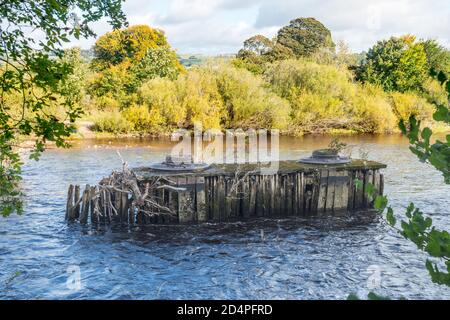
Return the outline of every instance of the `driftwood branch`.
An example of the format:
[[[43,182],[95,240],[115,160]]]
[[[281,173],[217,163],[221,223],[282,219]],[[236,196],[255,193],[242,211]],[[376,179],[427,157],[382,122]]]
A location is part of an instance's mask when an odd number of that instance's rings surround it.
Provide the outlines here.
[[[70,202],[68,199],[68,206],[66,215],[67,219],[71,220],[79,218],[74,209],[82,206],[85,208],[91,207],[91,217],[93,221],[100,217],[110,220],[113,218],[118,217],[123,220],[128,220],[134,223],[135,215],[141,213],[152,217],[160,215],[165,216],[174,216],[177,214],[173,210],[158,203],[155,198],[154,191],[160,189],[168,189],[176,191],[181,191],[184,189],[173,186],[175,183],[169,179],[159,178],[139,186],[136,174],[128,167],[128,163],[123,158],[119,151],[116,151],[122,163],[122,171],[113,171],[111,175],[102,179],[97,187],[87,187],[82,197],[78,198],[74,195],[73,188],[69,192]],[[87,221],[86,213],[82,209],[83,217],[83,224]]]

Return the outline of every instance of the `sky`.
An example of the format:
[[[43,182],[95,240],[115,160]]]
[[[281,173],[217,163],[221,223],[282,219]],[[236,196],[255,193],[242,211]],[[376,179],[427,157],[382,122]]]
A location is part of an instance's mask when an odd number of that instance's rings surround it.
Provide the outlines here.
[[[330,29],[335,42],[343,40],[353,52],[360,52],[369,48],[379,40],[405,34],[413,34],[420,38],[432,38],[437,40],[443,45],[450,48],[450,0],[307,0],[135,0],[126,0],[122,6],[130,24],[145,24],[164,30],[170,44],[181,54],[203,54],[210,55],[236,53],[242,46],[244,40],[256,34],[261,34],[271,38],[275,36],[280,27],[288,24],[290,20],[299,17],[314,17]],[[93,30],[100,36],[111,29],[104,20],[93,24]],[[91,38],[86,40],[72,41],[71,46],[80,46],[86,49],[94,45],[95,39]]]

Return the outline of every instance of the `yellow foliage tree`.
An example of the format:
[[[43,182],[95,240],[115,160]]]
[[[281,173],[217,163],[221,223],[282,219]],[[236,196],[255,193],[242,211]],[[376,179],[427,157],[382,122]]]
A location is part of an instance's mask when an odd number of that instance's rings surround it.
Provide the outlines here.
[[[113,65],[117,65],[127,61],[133,63],[141,61],[149,49],[168,46],[168,43],[164,33],[162,30],[152,28],[146,25],[137,25],[122,29],[118,29],[107,33],[99,38],[96,42],[93,49],[95,57],[92,62],[93,66],[100,71]]]

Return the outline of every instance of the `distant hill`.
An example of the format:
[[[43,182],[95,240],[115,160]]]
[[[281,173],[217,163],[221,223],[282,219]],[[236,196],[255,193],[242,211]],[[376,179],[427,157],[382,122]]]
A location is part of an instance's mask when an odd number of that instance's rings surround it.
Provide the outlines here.
[[[228,60],[234,58],[236,54],[225,54],[213,55],[193,54],[179,54],[178,57],[179,60],[182,65],[187,68],[197,65],[201,65],[207,61],[224,60]]]
[[[191,54],[179,54],[177,56],[180,62],[183,66],[187,68],[205,63],[206,61],[217,60],[226,60],[234,58],[236,54],[223,54],[217,55]],[[94,52],[92,48],[88,49],[81,49],[81,56],[89,62],[94,58]]]

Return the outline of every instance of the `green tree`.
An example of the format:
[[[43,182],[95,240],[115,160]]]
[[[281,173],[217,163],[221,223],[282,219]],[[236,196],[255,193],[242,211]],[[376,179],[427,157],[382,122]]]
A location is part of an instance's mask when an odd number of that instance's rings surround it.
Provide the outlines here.
[[[262,56],[262,55],[266,54],[272,50],[274,44],[271,40],[266,37],[262,35],[256,35],[244,41],[243,51],[250,52],[258,56]]]
[[[260,35],[256,35],[244,41],[243,48],[238,52],[237,56],[237,60],[233,61],[235,66],[244,68],[256,74],[261,74],[264,68],[263,67],[267,60],[267,54],[273,50],[274,44],[271,40],[264,36]]]
[[[3,1],[0,7],[0,85],[1,89],[0,100],[0,214],[7,215],[15,211],[20,212],[22,207],[18,185],[20,179],[21,165],[20,158],[15,147],[20,136],[32,136],[35,141],[35,147],[31,157],[37,159],[48,141],[54,141],[58,147],[67,147],[65,139],[73,130],[73,123],[81,111],[71,98],[64,98],[64,84],[74,68],[63,59],[64,52],[61,48],[62,42],[68,42],[71,35],[77,39],[94,35],[89,23],[109,16],[109,23],[115,28],[121,27],[126,21],[121,9],[121,0],[85,0],[37,1],[11,0]],[[47,111],[48,107],[56,101],[64,109],[64,118]],[[38,41],[29,30],[39,29],[44,38]],[[16,105],[10,103],[10,96],[17,96]]]
[[[312,55],[320,49],[325,49],[334,50],[335,45],[332,40],[330,31],[319,21],[313,18],[298,18],[290,21],[289,25],[282,28],[278,31],[277,38],[277,43],[292,50],[293,53],[298,57]]]
[[[423,44],[427,59],[427,66],[430,71],[431,76],[437,76],[441,74],[441,77],[445,76],[445,80],[450,79],[450,51],[441,45],[435,40],[431,39],[420,42]]]
[[[163,30],[154,29],[146,25],[135,25],[124,29],[119,29],[109,32],[98,38],[93,48],[94,54],[94,58],[92,62],[93,67],[99,70],[103,70],[111,66],[120,64],[127,61],[133,63],[131,64],[140,62],[150,49],[169,46]]]
[[[89,85],[89,92],[100,101],[105,97],[111,97],[122,107],[127,107],[135,102],[136,92],[144,81],[157,77],[168,77],[172,79],[176,78],[180,72],[184,72],[184,69],[178,60],[176,54],[171,48],[167,41],[163,31],[144,25],[137,25],[121,30],[115,30],[100,37],[94,47],[94,58],[91,65],[98,72]]]
[[[136,76],[137,80],[141,83],[146,80],[153,79],[157,77],[163,78],[176,79],[179,73],[184,71],[184,70],[179,62],[175,52],[171,49],[167,47],[156,48],[148,49],[147,53],[140,62],[136,64],[131,67],[131,72]]]
[[[61,93],[66,99],[70,99],[72,101],[76,104],[79,104],[85,95],[85,86],[87,75],[89,72],[89,65],[86,60],[81,56],[81,52],[80,48],[75,47],[70,49],[65,50],[63,55],[61,61],[71,67],[71,72],[67,77],[66,81],[60,83],[59,89]]]
[[[393,37],[388,40],[380,41],[369,50],[365,58],[361,63],[357,70],[357,78],[362,81],[380,85],[385,91],[397,91],[404,92],[413,90],[420,91],[428,73],[427,68],[427,59],[423,44],[414,42],[414,37],[409,36],[405,36],[400,38]]]

